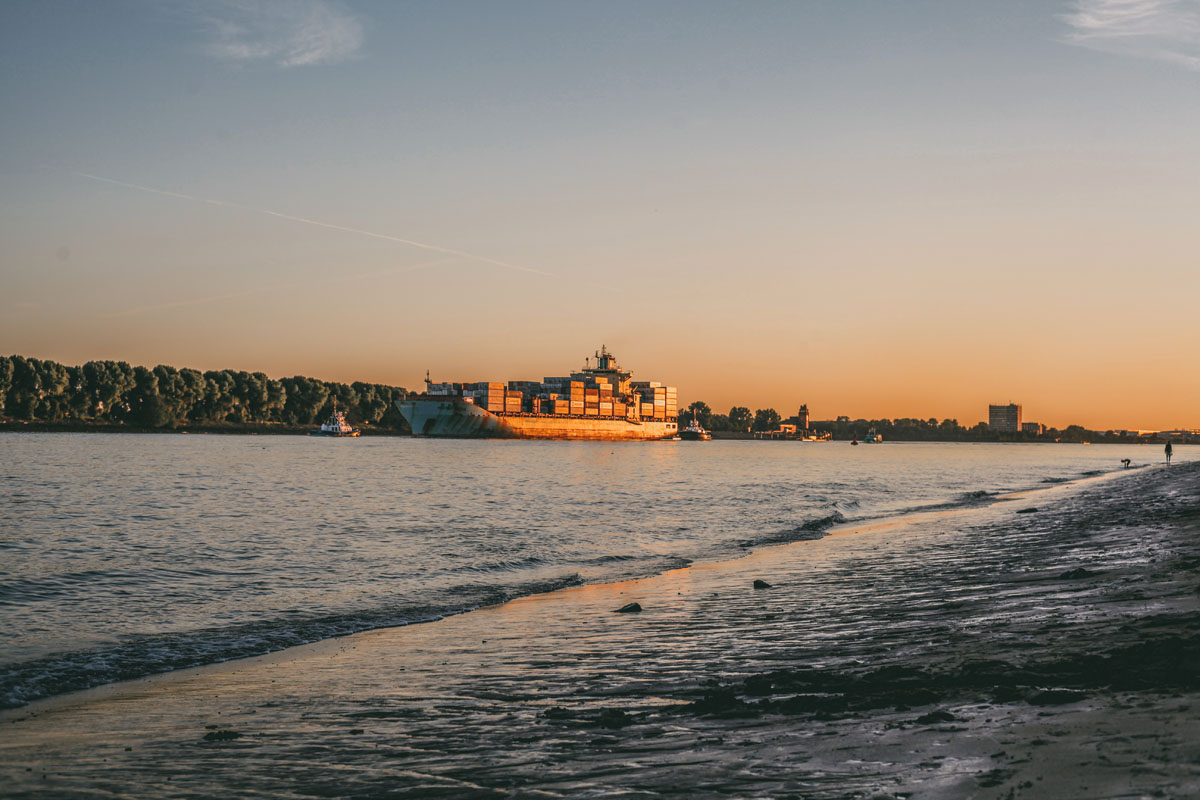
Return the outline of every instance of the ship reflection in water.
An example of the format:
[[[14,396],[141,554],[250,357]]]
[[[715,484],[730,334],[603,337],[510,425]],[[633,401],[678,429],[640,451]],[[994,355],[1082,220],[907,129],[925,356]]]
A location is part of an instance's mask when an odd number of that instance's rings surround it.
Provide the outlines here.
[[[414,436],[450,437],[618,440],[649,440],[673,438],[679,433],[677,421],[677,389],[654,381],[632,381],[632,372],[623,370],[604,346],[595,353],[595,367],[588,358],[583,369],[562,377],[546,377],[539,381],[436,383],[426,377],[426,392],[397,401],[397,408],[410,424]]]

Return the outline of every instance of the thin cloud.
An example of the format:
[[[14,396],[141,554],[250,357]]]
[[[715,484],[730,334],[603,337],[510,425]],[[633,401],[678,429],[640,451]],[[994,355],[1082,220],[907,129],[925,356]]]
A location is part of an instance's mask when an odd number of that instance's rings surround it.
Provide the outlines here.
[[[206,49],[215,58],[236,63],[268,62],[284,68],[335,63],[354,57],[363,44],[363,26],[355,16],[337,4],[323,0],[225,0],[202,6],[202,20],[212,37]]]
[[[299,223],[388,241],[488,264],[506,269],[552,277],[556,276],[544,271],[464,251],[409,239],[292,215],[277,211],[249,206],[227,201],[217,200],[140,185],[82,172],[71,172],[76,176],[140,191],[205,204],[236,209],[274,217]]]
[[[158,303],[111,312],[108,317],[121,317],[137,315],[142,313],[200,305],[226,300],[243,298],[267,292],[279,292],[279,287],[274,284],[239,291]],[[411,265],[338,276],[339,280],[356,280],[387,275],[407,273],[455,262],[454,258],[442,258]]]
[[[1200,72],[1200,0],[1076,0],[1071,4],[1072,10],[1061,17],[1072,29],[1062,40],[1068,43],[1101,51],[1174,63]]]

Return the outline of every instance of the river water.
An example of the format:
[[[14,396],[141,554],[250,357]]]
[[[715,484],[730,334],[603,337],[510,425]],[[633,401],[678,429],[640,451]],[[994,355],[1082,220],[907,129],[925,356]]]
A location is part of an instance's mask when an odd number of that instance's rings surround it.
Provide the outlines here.
[[[833,525],[918,510],[984,503],[997,495],[1120,469],[1123,457],[1141,465],[1163,460],[1159,446],[928,443],[867,445],[747,441],[616,443],[376,438],[345,440],[276,436],[73,434],[0,434],[0,707],[14,707],[45,696],[149,674],[278,650],[289,646],[373,628],[421,622],[553,588],[654,574],[690,563],[735,558],[761,546],[823,536]],[[1176,447],[1176,460],[1200,459],[1200,447]]]

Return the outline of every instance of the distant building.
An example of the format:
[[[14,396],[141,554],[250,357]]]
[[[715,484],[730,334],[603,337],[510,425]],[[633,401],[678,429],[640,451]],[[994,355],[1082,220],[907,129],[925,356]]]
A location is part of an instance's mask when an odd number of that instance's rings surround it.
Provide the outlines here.
[[[811,429],[810,413],[808,408],[805,404],[800,406],[798,413],[794,416],[781,421],[777,429],[772,431],[756,432],[754,436],[761,439],[781,439],[815,441],[830,441],[833,435],[829,432],[821,432]]]
[[[1020,427],[1022,434],[1041,435],[1045,432],[1045,426],[1035,422],[1022,422]]]
[[[1200,440],[1200,429],[1176,429],[1159,431],[1155,434],[1158,439],[1169,441],[1174,441],[1184,443]]]
[[[1016,433],[1022,431],[1022,405],[1012,403],[1004,405],[989,405],[989,429],[998,432]]]

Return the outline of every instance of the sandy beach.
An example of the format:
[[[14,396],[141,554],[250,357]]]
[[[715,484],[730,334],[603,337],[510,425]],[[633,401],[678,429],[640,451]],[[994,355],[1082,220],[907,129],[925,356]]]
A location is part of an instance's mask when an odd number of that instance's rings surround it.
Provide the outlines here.
[[[833,529],[830,535],[632,582],[572,588],[425,624],[373,631],[249,659],[122,683],[42,701],[0,715],[0,793],[8,797],[655,797],[668,796],[1048,798],[1184,797],[1200,795],[1200,462],[1130,471],[1004,498],[987,505]],[[642,612],[613,613],[635,601]]]

